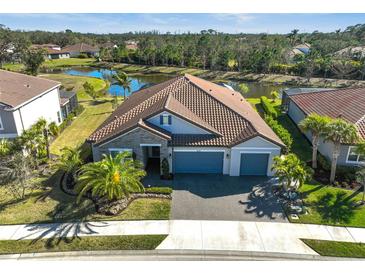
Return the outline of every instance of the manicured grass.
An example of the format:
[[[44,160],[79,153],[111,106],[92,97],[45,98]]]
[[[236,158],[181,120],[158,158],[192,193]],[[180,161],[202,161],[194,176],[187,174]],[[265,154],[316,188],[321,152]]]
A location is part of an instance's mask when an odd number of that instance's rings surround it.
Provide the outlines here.
[[[51,177],[41,177],[35,180],[35,186],[38,181],[36,190],[28,191],[24,200],[15,199],[7,190],[4,186],[0,186],[0,224],[46,223],[53,222],[78,221],[103,220],[138,220],[169,219],[171,200],[165,199],[137,199],[131,202],[128,208],[119,215],[115,216],[105,216],[96,213],[94,205],[91,200],[85,199],[78,204],[76,202],[76,197],[65,194],[60,188],[59,183],[61,176],[61,172],[56,172]]]
[[[51,69],[63,67],[82,66],[91,66],[96,63],[94,58],[67,58],[65,59],[61,59],[47,60],[42,64],[41,68]]]
[[[82,145],[85,141],[96,128],[111,114],[112,110],[112,105],[109,98],[108,100],[104,100],[97,103],[93,103],[92,101],[82,103],[86,109],[77,117],[75,119],[70,126],[66,127],[64,131],[57,137],[50,147],[51,153],[58,155],[61,149],[67,146],[76,147]]]
[[[32,253],[49,252],[81,251],[112,250],[153,250],[165,239],[167,235],[125,235],[121,236],[95,236],[85,237],[63,238],[56,238],[32,240],[0,240],[0,254]]]
[[[78,58],[66,58],[68,59],[64,59],[46,60],[41,66],[41,70],[48,69],[53,69],[69,67],[76,66],[91,66],[95,64],[96,64],[94,58],[84,58],[86,59]],[[24,70],[24,64],[14,63],[3,64],[3,68],[9,70],[18,72]]]
[[[38,76],[45,78],[57,81],[62,83],[61,84],[67,89],[68,88],[73,88],[73,90],[77,92],[78,99],[81,100],[87,100],[91,99],[89,95],[86,94],[84,90],[83,85],[85,82],[89,82],[94,88],[97,91],[101,91],[107,88],[107,84],[104,80],[92,77],[79,76],[75,76],[64,74],[41,74]]]
[[[293,143],[291,148],[291,152],[295,153],[302,161],[310,161],[312,156],[312,148],[309,142],[305,137],[300,131],[293,121],[291,120],[287,114],[283,114],[279,116],[277,120],[282,126],[288,130],[291,135],[293,139]]]
[[[343,257],[360,258],[365,258],[365,244],[363,243],[340,242],[336,241],[317,240],[303,239],[301,240],[319,254],[323,256]]]
[[[293,222],[320,224],[343,226],[365,227],[365,206],[355,206],[362,199],[362,192],[356,192],[349,190],[344,190],[329,186],[325,186],[318,183],[312,183],[310,184],[305,184],[299,189],[304,200],[305,206],[309,209],[309,214],[299,215],[299,220],[290,220]]]

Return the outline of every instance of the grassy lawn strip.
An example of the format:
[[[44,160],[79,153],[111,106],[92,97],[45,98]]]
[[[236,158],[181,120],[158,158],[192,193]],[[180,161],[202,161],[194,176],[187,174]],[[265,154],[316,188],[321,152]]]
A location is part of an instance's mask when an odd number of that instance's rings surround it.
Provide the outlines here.
[[[355,192],[351,190],[345,190],[313,182],[309,184],[305,184],[299,189],[304,200],[305,205],[309,211],[309,214],[299,215],[299,220],[290,220],[293,222],[331,225],[342,226],[365,227],[365,206],[355,206],[361,199],[362,195],[361,192]]]
[[[51,153],[56,155],[60,154],[60,150],[66,146],[76,147],[84,143],[85,141],[98,126],[111,114],[112,110],[112,105],[110,100],[105,100],[97,103],[89,102],[83,103],[85,110],[73,121],[71,125],[66,128],[55,140],[51,145]]]
[[[29,253],[38,252],[36,253],[45,252],[53,252],[76,251],[85,251],[108,250],[153,250],[165,239],[167,235],[125,235],[121,236],[98,236],[67,238],[56,238],[33,240],[0,240],[0,254]]]
[[[95,59],[93,58],[66,58],[68,59],[64,59],[46,60],[41,66],[41,70],[44,69],[53,69],[69,67],[76,66],[91,66],[95,64]],[[24,70],[24,65],[20,63],[9,63],[3,65],[3,68],[9,70],[19,72]]]
[[[342,257],[365,258],[365,244],[363,243],[340,242],[336,241],[319,240],[303,239],[301,240],[319,254],[323,256]]]
[[[74,76],[66,74],[40,74],[39,76],[41,77],[60,82],[66,89],[69,88],[73,88],[73,90],[77,92],[78,99],[81,100],[90,100],[91,98],[90,96],[86,94],[84,90],[83,85],[85,82],[89,82],[94,88],[97,91],[101,91],[107,88],[107,84],[104,80],[92,77],[82,76]]]

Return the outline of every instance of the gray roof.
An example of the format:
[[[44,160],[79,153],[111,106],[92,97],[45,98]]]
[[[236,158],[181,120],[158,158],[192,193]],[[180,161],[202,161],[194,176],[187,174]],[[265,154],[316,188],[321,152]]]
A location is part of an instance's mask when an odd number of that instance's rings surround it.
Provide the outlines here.
[[[60,83],[55,81],[41,78],[24,74],[12,72],[4,70],[0,70],[0,103],[4,104],[12,108],[20,106],[27,102],[56,87],[61,85]]]
[[[289,89],[284,89],[282,92],[287,94],[288,96],[296,94],[308,93],[315,92],[326,91],[331,90],[335,90],[332,88],[287,88]]]

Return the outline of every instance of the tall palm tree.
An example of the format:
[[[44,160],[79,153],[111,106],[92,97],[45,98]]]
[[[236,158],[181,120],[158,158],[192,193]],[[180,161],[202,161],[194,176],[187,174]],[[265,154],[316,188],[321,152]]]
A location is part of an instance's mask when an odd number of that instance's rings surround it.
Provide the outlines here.
[[[358,141],[358,135],[356,127],[352,124],[347,122],[343,119],[337,118],[328,123],[325,136],[325,140],[332,142],[334,146],[333,149],[332,161],[331,166],[330,183],[333,183],[335,181],[335,177],[338,157],[340,153],[340,148],[343,143],[349,144],[354,143]]]
[[[81,158],[80,154],[81,150],[77,148],[66,147],[62,149],[62,153],[58,163],[57,165],[59,169],[63,170],[66,174],[66,177],[69,181],[69,179],[73,179],[73,183],[75,180],[75,175],[83,163],[83,161]]]
[[[78,179],[78,183],[76,185],[76,191],[79,192],[78,202],[82,196],[90,190],[93,197],[105,197],[110,201],[129,196],[131,192],[139,192],[144,190],[144,188],[140,181],[146,174],[142,167],[142,163],[131,159],[131,154],[128,152],[124,152],[113,157],[110,155],[104,156],[103,161],[88,164],[81,167],[80,171],[81,173]]]
[[[324,136],[327,128],[328,123],[332,120],[329,117],[325,116],[321,116],[317,114],[314,113],[309,115],[303,120],[299,123],[299,126],[302,131],[309,131],[312,135],[312,168],[315,169],[317,168],[317,156],[320,137]]]
[[[128,75],[124,72],[120,71],[113,75],[113,77],[123,89],[123,99],[125,99],[126,95],[126,91],[131,92],[131,81],[128,77]]]

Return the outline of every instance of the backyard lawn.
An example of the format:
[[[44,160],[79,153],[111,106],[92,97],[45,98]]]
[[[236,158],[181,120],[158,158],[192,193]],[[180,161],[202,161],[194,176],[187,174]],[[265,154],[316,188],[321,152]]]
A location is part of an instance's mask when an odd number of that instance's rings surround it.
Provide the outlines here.
[[[365,227],[365,206],[358,207],[354,206],[362,197],[362,193],[354,191],[341,189],[316,183],[309,184],[305,184],[299,189],[304,200],[305,205],[309,211],[309,214],[299,215],[299,220],[295,220],[291,219],[292,222],[307,223],[333,225],[359,227]]]
[[[79,221],[98,220],[138,220],[169,219],[170,209],[170,200],[166,199],[137,199],[132,202],[125,211],[116,216],[105,216],[96,213],[93,203],[87,199],[82,200],[79,205],[76,202],[76,197],[66,194],[60,189],[59,184],[61,176],[61,172],[56,172],[53,176],[40,178],[34,182],[36,189],[28,192],[24,200],[16,199],[10,194],[6,190],[4,186],[0,186],[0,224],[46,223],[51,222]]]
[[[83,85],[85,82],[89,82],[94,88],[97,91],[101,91],[107,88],[107,84],[104,80],[92,77],[80,76],[75,76],[64,74],[41,74],[38,76],[45,78],[57,81],[62,83],[61,84],[67,89],[68,88],[73,88],[73,90],[77,92],[78,99],[81,101],[83,100],[87,100],[91,99],[89,95],[86,94],[84,90]]]
[[[365,258],[365,243],[361,243],[341,242],[335,241],[315,240],[303,239],[301,240],[319,254],[323,256],[343,257],[360,258]]]
[[[76,66],[91,66],[95,63],[95,59],[93,58],[66,58],[68,59],[64,59],[46,60],[41,66],[41,70],[44,69],[53,69],[69,67]],[[3,68],[9,70],[18,72],[24,70],[24,65],[19,63],[9,63],[3,65]]]
[[[0,254],[32,253],[37,252],[60,252],[73,251],[106,250],[153,250],[165,239],[167,235],[126,235],[122,236],[100,236],[84,237],[62,238],[57,238],[29,240],[0,240]]]

